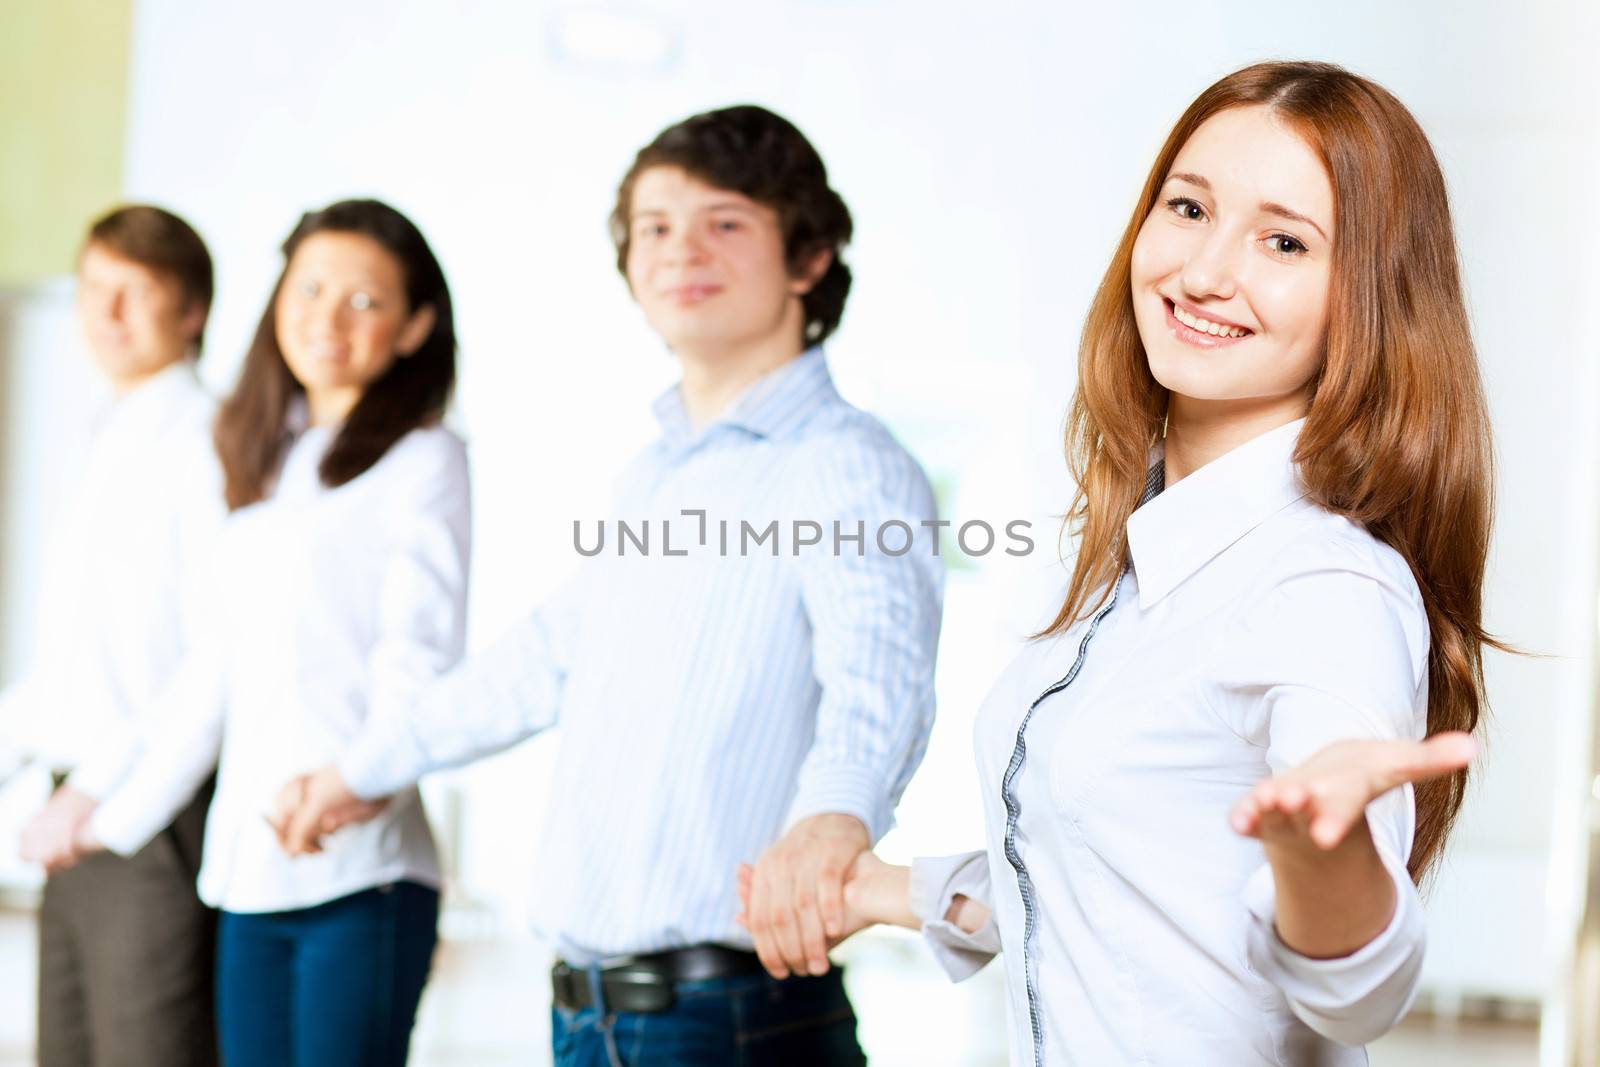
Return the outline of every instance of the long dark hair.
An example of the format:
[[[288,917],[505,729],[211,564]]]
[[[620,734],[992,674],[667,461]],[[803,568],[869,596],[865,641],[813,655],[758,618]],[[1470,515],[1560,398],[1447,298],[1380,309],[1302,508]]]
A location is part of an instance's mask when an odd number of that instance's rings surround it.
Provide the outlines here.
[[[374,239],[398,259],[405,279],[407,304],[412,311],[431,304],[436,318],[431,332],[416,352],[393,361],[388,370],[365,390],[320,462],[319,475],[324,486],[335,487],[348,483],[371,468],[393,444],[411,430],[440,420],[448,402],[456,375],[456,342],[451,299],[442,269],[419,229],[399,211],[377,200],[347,200],[304,215],[284,243],[285,269],[278,279],[250,347],[236,388],[220,408],[213,435],[225,474],[225,498],[230,511],[264,499],[287,446],[286,422],[292,401],[304,391],[284,360],[276,332],[276,307],[290,259],[305,238],[320,232],[354,233]]]

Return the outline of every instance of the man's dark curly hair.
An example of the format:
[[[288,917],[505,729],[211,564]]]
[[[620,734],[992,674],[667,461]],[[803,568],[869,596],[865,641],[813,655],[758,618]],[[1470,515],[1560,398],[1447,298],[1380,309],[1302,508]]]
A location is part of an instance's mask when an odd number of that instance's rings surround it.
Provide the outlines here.
[[[795,126],[775,113],[754,105],[739,105],[695,115],[664,130],[640,151],[620,183],[610,222],[619,271],[625,275],[631,232],[629,215],[634,184],[643,172],[657,166],[673,166],[710,185],[739,193],[778,212],[790,274],[797,276],[821,249],[834,253],[826,273],[802,298],[805,317],[804,337],[808,343],[819,343],[833,333],[841,319],[851,284],[851,273],[840,257],[852,234],[852,219],[843,199],[829,185],[825,165],[813,146]]]

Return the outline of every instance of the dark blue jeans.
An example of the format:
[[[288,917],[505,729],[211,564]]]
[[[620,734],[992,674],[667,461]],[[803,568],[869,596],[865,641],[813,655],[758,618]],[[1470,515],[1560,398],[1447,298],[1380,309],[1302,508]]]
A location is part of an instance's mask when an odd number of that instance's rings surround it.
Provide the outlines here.
[[[361,892],[308,909],[258,914],[222,913],[219,919],[216,1004],[221,1053],[225,1067],[400,1067],[406,1062],[410,1033],[437,939],[438,892],[406,881]]]
[[[844,991],[840,969],[833,967],[825,977],[776,980],[764,975],[679,983],[675,1007],[660,1013],[620,1013],[610,1017],[611,1030],[621,1067],[859,1067],[866,1062],[855,1037],[856,1018]],[[552,1042],[556,1067],[611,1067],[603,1021],[592,1008],[572,1012],[558,1007],[552,1011]]]

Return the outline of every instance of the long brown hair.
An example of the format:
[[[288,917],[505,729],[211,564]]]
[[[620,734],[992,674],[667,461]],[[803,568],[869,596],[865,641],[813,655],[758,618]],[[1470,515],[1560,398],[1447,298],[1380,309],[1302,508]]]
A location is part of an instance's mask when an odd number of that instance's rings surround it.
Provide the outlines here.
[[[1088,314],[1080,345],[1078,386],[1069,415],[1066,452],[1078,489],[1067,519],[1081,542],[1065,602],[1044,635],[1061,632],[1102,604],[1128,554],[1126,526],[1144,487],[1149,449],[1159,433],[1169,396],[1150,373],[1135,322],[1129,274],[1135,241],[1180,150],[1205,120],[1232,107],[1265,106],[1291,125],[1320,156],[1330,177],[1337,207],[1326,350],[1294,457],[1307,495],[1323,508],[1354,520],[1401,554],[1418,582],[1430,627],[1427,733],[1475,729],[1486,708],[1482,666],[1483,646],[1506,648],[1484,631],[1481,619],[1482,584],[1492,522],[1493,464],[1488,418],[1463,296],[1445,182],[1425,134],[1408,110],[1382,87],[1331,64],[1275,61],[1238,70],[1205,90],[1181,117],[1162,146]],[[1466,769],[1416,786],[1417,827],[1408,870],[1419,880],[1436,858],[1463,800]]]
[[[265,498],[288,443],[286,423],[292,401],[305,391],[285,362],[276,333],[275,310],[289,262],[304,239],[318,232],[357,233],[374,239],[397,258],[404,274],[408,308],[415,310],[430,304],[436,313],[432,331],[416,352],[394,361],[381,377],[366,387],[318,465],[321,483],[331,488],[346,484],[369,469],[407,432],[442,418],[456,377],[456,346],[451,298],[441,267],[417,227],[397,210],[377,200],[350,200],[304,215],[283,245],[285,264],[261,319],[236,388],[220,408],[213,436],[225,476],[225,500],[231,511]]]

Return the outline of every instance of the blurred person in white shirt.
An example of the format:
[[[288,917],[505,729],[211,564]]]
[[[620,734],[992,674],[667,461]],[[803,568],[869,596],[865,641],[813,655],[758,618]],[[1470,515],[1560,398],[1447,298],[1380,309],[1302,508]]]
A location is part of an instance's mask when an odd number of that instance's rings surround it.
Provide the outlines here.
[[[224,514],[211,429],[215,406],[194,373],[213,293],[213,265],[202,239],[185,221],[158,207],[129,204],[93,223],[77,263],[76,311],[96,369],[109,387],[110,403],[99,415],[86,467],[61,521],[53,527],[38,620],[38,652],[21,679],[4,692],[0,728],[23,757],[50,769],[58,786],[44,810],[23,830],[22,855],[48,870],[40,918],[38,1056],[43,1067],[215,1063],[211,970],[215,915],[198,901],[194,885],[209,789],[189,789],[189,804],[165,814],[147,846],[128,856],[95,856],[78,865],[72,842],[96,800],[113,787],[138,754],[137,736],[151,706],[172,679],[193,638],[188,616],[197,580],[197,563],[208,551]]]

